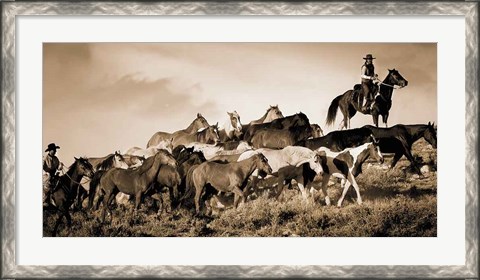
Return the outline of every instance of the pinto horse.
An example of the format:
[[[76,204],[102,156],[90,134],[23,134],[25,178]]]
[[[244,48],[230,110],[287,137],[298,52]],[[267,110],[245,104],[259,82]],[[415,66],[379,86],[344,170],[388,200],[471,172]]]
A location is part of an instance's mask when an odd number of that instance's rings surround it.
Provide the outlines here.
[[[351,184],[354,188],[357,195],[357,203],[361,205],[362,201],[358,185],[356,182],[355,177],[361,173],[362,169],[362,165],[365,160],[371,157],[378,162],[383,163],[384,159],[381,153],[377,142],[375,142],[367,143],[355,148],[350,148],[340,152],[333,152],[327,148],[320,148],[319,150],[323,171],[324,171],[322,180],[321,189],[325,196],[325,201],[327,205],[330,205],[330,199],[327,192],[328,180],[333,176],[342,179],[341,184],[343,191],[341,196],[336,205],[340,207]]]
[[[260,153],[258,153],[249,158],[239,162],[222,164],[213,162],[205,162],[199,165],[191,172],[187,176],[187,188],[192,190],[195,189],[195,198],[194,198],[196,213],[200,214],[200,200],[206,186],[206,185],[210,185],[218,191],[235,194],[234,203],[235,207],[237,207],[240,199],[245,203],[245,197],[242,189],[244,188],[251,174],[257,169],[270,175],[272,169],[268,163],[267,158]]]
[[[376,139],[378,139],[380,148],[383,153],[395,153],[391,165],[391,169],[395,166],[399,160],[404,154],[409,161],[410,161],[413,168],[418,174],[422,174],[416,163],[412,154],[411,150],[413,143],[422,138],[423,138],[436,149],[437,145],[437,133],[434,124],[429,122],[428,124],[406,125],[398,125],[388,128],[378,128],[367,125],[365,127],[371,130]]]
[[[281,149],[287,146],[293,145],[299,141],[304,140],[312,136],[312,129],[311,125],[304,125],[300,126],[294,126],[287,129],[272,129],[266,128],[258,130],[252,138],[252,145],[255,149],[262,148]]]
[[[75,158],[75,162],[69,167],[66,173],[59,178],[58,182],[54,188],[51,197],[53,204],[59,212],[59,214],[52,233],[52,236],[56,236],[58,228],[64,216],[65,218],[66,216],[68,228],[71,228],[71,217],[69,211],[70,206],[73,204],[78,193],[80,182],[83,176],[92,177],[94,173],[94,167],[84,158]]]
[[[153,147],[151,146],[156,146],[163,140],[173,139],[173,145],[174,147],[178,146],[177,139],[182,136],[195,134],[200,129],[210,127],[207,121],[199,112],[196,119],[185,129],[177,131],[172,133],[162,132],[156,132],[150,139],[147,144],[146,148]]]
[[[251,125],[245,133],[243,140],[250,142],[257,131],[263,129],[287,129],[294,126],[299,126],[310,125],[308,117],[304,113],[300,113],[285,117],[276,119],[268,123],[257,124],[255,125]]]
[[[199,143],[197,142],[191,143],[186,147],[193,147],[194,152],[195,151],[201,151],[207,160],[209,160],[214,157],[221,154],[225,155],[226,154],[235,154],[243,152],[253,148],[245,141],[239,141],[236,146],[236,149],[226,150],[225,149],[226,143],[211,144]]]
[[[242,134],[242,125],[241,123],[239,114],[235,111],[233,112],[226,112],[229,117],[224,126],[222,129],[219,129],[219,137],[221,142],[225,142],[233,140],[239,140]]]
[[[137,169],[120,169],[114,168],[107,171],[101,178],[99,184],[99,189],[101,192],[98,203],[103,200],[104,195],[105,196],[105,200],[103,204],[103,209],[101,217],[101,222],[105,222],[105,216],[107,209],[111,215],[110,205],[118,192],[121,192],[130,195],[135,195],[135,209],[139,208],[142,197],[155,182],[161,165],[166,164],[176,167],[176,161],[171,154],[161,149],[155,156],[145,160],[144,164]]]
[[[378,116],[382,115],[383,122],[387,127],[387,123],[389,115],[389,111],[392,105],[392,97],[395,86],[402,88],[408,85],[408,81],[404,79],[400,73],[395,69],[389,70],[389,73],[380,85],[372,105],[372,109],[367,113],[372,115],[373,122],[378,128]],[[339,129],[346,128],[347,130],[350,126],[350,120],[355,115],[357,111],[363,113],[358,102],[358,98],[359,94],[364,94],[356,90],[349,90],[338,96],[332,101],[329,107],[326,122],[327,125],[332,125],[334,124],[338,108],[339,107],[344,117]],[[361,88],[360,85],[356,85],[353,89]]]
[[[366,127],[353,129],[337,131],[333,131],[322,137],[304,140],[294,144],[298,146],[303,146],[311,149],[312,150],[316,150],[321,147],[326,147],[334,151],[341,151],[347,148],[355,147],[366,143],[374,141],[374,137],[372,131]]]

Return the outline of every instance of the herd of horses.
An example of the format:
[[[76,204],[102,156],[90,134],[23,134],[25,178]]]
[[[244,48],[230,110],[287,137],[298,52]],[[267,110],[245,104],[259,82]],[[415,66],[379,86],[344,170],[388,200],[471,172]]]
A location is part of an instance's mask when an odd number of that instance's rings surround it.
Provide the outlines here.
[[[388,128],[380,128],[368,125],[360,128],[333,131],[325,135],[319,125],[311,124],[307,116],[302,112],[284,117],[278,106],[270,106],[262,117],[247,124],[242,124],[238,112],[227,112],[228,117],[224,126],[212,125],[199,113],[187,128],[173,132],[156,132],[149,140],[145,148],[133,147],[122,153],[118,151],[101,158],[77,158],[60,180],[52,195],[52,203],[59,212],[53,232],[54,237],[64,216],[70,229],[71,222],[70,209],[83,209],[84,200],[89,199],[84,211],[101,209],[100,222],[105,222],[107,212],[112,216],[111,206],[120,192],[133,199],[136,211],[147,196],[156,200],[163,210],[162,193],[169,192],[170,209],[189,208],[197,215],[209,215],[214,207],[230,203],[234,208],[250,199],[263,195],[281,200],[284,189],[290,185],[297,185],[304,200],[314,189],[323,193],[326,205],[330,204],[327,188],[331,176],[341,179],[342,194],[336,205],[340,207],[350,185],[355,189],[358,203],[362,203],[359,186],[354,178],[362,172],[362,164],[368,159],[382,163],[384,153],[395,154],[391,163],[392,169],[404,154],[416,172],[422,174],[411,152],[414,141],[423,138],[436,149],[436,129],[434,124],[412,125],[398,125]],[[372,116],[383,114],[386,124],[394,85],[402,87],[408,84],[396,70],[390,70],[387,78],[383,81],[372,108]],[[347,113],[342,125],[347,129],[357,105],[350,96],[355,91],[349,91],[333,100],[328,112],[327,123],[332,124],[333,107],[339,107]],[[389,99],[390,103],[384,104]]]

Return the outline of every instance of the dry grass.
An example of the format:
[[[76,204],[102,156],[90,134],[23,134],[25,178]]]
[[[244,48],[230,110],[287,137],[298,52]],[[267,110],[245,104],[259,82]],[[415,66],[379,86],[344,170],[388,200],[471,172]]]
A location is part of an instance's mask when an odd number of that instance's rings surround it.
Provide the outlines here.
[[[108,223],[101,225],[98,220],[101,211],[87,213],[77,212],[72,214],[73,224],[71,230],[67,230],[65,226],[61,226],[60,236],[161,236],[370,236],[437,236],[437,200],[436,189],[437,183],[436,172],[431,172],[422,177],[414,176],[406,167],[410,164],[403,158],[394,169],[383,170],[376,165],[369,167],[367,162],[364,166],[364,172],[357,177],[364,203],[360,205],[355,204],[355,192],[349,192],[341,208],[334,206],[325,206],[323,198],[318,192],[312,199],[305,201],[300,197],[297,189],[290,189],[284,195],[285,203],[263,197],[250,201],[236,209],[228,209],[213,217],[194,218],[193,211],[182,209],[157,216],[154,211],[148,211],[146,206],[144,212],[134,213],[132,206],[118,205],[113,211],[113,218],[107,218]],[[435,171],[436,152],[424,141],[419,141],[414,145],[413,153]],[[50,236],[54,223],[52,212],[44,211],[44,236]],[[334,204],[340,195],[340,188],[338,183],[329,187],[329,194]]]

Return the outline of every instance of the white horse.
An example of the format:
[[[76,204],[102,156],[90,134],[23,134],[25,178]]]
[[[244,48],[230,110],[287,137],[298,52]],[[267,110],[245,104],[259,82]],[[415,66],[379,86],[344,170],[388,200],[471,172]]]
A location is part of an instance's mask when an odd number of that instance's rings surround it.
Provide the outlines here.
[[[196,142],[191,143],[185,146],[188,148],[194,147],[194,151],[198,151],[202,152],[205,158],[205,159],[209,160],[216,156],[221,155],[232,155],[241,153],[248,150],[252,149],[252,147],[245,141],[240,141],[236,149],[230,150],[225,150],[225,149],[224,145],[220,144],[208,144]]]
[[[156,146],[152,146],[148,148],[144,149],[139,147],[133,147],[127,150],[124,154],[128,155],[141,156],[147,158],[151,157],[155,155],[162,149],[167,151],[171,154],[173,150],[173,138],[172,138],[168,140],[163,140],[159,142]]]
[[[230,140],[239,139],[242,133],[242,125],[241,123],[239,114],[235,111],[231,112],[227,112],[228,118],[222,128],[219,128],[219,133],[220,141],[222,142],[226,142]]]
[[[362,172],[362,165],[365,160],[370,157],[379,162],[383,163],[384,159],[377,142],[370,142],[354,148],[348,148],[340,152],[334,152],[329,149],[330,148],[322,147],[316,150],[320,155],[323,165],[327,167],[324,170],[322,181],[321,189],[325,196],[325,201],[327,205],[330,205],[330,199],[327,193],[327,187],[330,177],[340,178],[343,191],[341,196],[336,205],[340,207],[351,184],[356,191],[357,197],[357,203],[361,205],[362,201],[358,185],[356,182],[355,177]]]

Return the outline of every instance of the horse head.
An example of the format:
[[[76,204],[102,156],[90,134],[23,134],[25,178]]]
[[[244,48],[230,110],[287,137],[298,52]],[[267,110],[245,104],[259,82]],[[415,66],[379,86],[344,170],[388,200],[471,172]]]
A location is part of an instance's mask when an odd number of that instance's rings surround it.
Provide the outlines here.
[[[169,165],[173,167],[177,167],[177,162],[173,156],[172,154],[165,150],[159,150],[157,154],[155,156],[155,160],[159,160],[160,162],[160,164],[164,164]]]
[[[258,153],[253,156],[256,163],[256,169],[257,169],[261,172],[263,172],[267,174],[271,174],[272,173],[272,169],[268,162],[268,160],[262,153]]]
[[[117,168],[128,169],[128,165],[125,160],[122,154],[119,153],[121,152],[115,151],[113,158],[114,161],[113,166],[113,167]]]
[[[436,128],[434,124],[429,122],[427,125],[427,127],[424,132],[423,136],[427,142],[429,142],[432,146],[432,147],[436,149],[437,147],[437,132]]]
[[[398,85],[396,86],[404,87],[408,85],[408,81],[405,79],[403,77],[396,69],[391,69],[393,70],[388,69],[389,72],[388,77],[389,82],[393,85]]]
[[[93,166],[89,163],[87,159],[82,157],[78,158],[74,157],[75,161],[75,167],[78,175],[86,176],[87,177],[92,178],[94,174]]]
[[[235,111],[233,112],[227,112],[227,113],[229,117],[231,126],[235,131],[236,133],[240,132],[241,134],[242,130],[242,125],[241,123],[239,114]]]
[[[271,104],[269,108],[267,111],[267,115],[264,122],[269,122],[276,119],[280,118],[284,118],[284,117],[278,106],[279,105],[272,106]]]
[[[205,118],[199,113],[197,113],[197,117],[193,122],[192,124],[195,131],[199,130],[200,129],[205,128],[209,126],[209,124]]]
[[[312,133],[312,137],[315,138],[316,138],[324,136],[323,130],[321,128],[318,124],[311,124]]]
[[[384,158],[380,150],[380,147],[378,146],[378,142],[377,140],[368,145],[369,155],[369,156],[374,159],[374,160],[383,164],[384,162]]]

